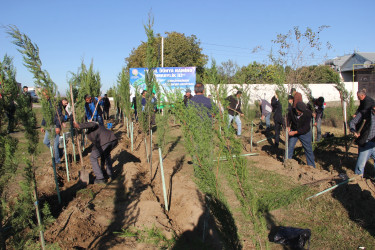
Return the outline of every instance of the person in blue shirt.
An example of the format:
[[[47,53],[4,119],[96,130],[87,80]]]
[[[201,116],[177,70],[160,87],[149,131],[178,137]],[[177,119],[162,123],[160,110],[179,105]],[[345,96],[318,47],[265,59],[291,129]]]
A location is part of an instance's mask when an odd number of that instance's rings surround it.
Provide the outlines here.
[[[103,112],[101,106],[105,105],[104,104],[102,100],[102,98],[100,95],[97,99],[96,97],[92,98],[90,95],[86,94],[84,98],[86,103],[85,102],[85,107],[86,117],[87,121],[95,121],[99,123],[99,125],[105,126],[104,125],[103,118],[102,116]],[[95,109],[97,102],[98,104],[96,110]]]

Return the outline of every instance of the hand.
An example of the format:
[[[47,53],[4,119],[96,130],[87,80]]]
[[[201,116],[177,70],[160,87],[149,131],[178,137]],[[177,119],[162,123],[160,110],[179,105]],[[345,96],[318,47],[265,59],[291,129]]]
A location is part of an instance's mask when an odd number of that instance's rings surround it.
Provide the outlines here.
[[[317,122],[316,123],[315,121],[314,126],[317,127]]]
[[[297,134],[297,131],[291,131],[287,134],[289,134],[289,136],[293,136]]]
[[[102,96],[99,96],[98,99],[98,101],[102,100]]]
[[[239,115],[242,117],[244,117],[244,114],[242,113]]]
[[[287,127],[288,134],[290,131],[290,127]]]
[[[360,133],[358,133],[354,132],[353,134],[355,138],[358,138],[360,135]]]
[[[43,134],[45,131],[45,130],[42,126],[41,131]]]
[[[313,113],[312,115],[315,119],[316,117],[316,113]]]
[[[55,128],[55,130],[56,134],[60,134],[60,130],[61,132],[60,128]]]
[[[261,119],[262,120],[264,120],[264,116],[262,114]]]
[[[62,123],[62,125],[65,129],[66,127],[66,123]]]
[[[73,125],[75,128],[79,128],[79,124],[74,121],[73,124]]]
[[[354,118],[357,116],[355,114],[351,116]]]

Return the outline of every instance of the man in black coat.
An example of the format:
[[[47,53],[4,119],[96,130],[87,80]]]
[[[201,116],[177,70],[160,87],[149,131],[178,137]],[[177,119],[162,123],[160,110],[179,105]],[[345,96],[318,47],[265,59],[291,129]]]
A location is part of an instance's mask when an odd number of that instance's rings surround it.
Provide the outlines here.
[[[110,101],[107,95],[108,94],[105,94],[102,100],[103,100],[103,104],[104,112],[103,116],[104,120],[108,120],[109,118],[109,111],[111,106]]]
[[[307,109],[306,105],[302,102],[298,102],[296,105],[296,115],[294,115],[292,111],[288,113],[288,129],[289,133],[288,154],[288,159],[292,159],[295,146],[298,140],[300,140],[304,148],[307,161],[307,165],[311,166],[315,168],[314,155],[312,148],[311,140],[312,136],[310,127],[312,114],[310,110]]]
[[[356,112],[353,116],[354,118],[359,112],[361,113],[363,118],[365,119],[369,119],[371,115],[371,108],[374,104],[375,103],[373,99],[370,97],[366,95],[366,89],[362,89],[357,92],[357,96],[360,101],[360,104]]]
[[[101,157],[101,163],[105,162],[106,166],[106,171],[109,178],[113,179],[113,175],[112,162],[110,152],[116,147],[118,143],[118,139],[113,132],[100,125],[96,122],[88,122],[79,124],[74,121],[74,127],[80,129],[87,129],[87,138],[92,142],[93,146],[90,158],[94,174],[95,174],[96,178],[94,182],[96,184],[100,184],[105,183],[105,178],[103,174],[102,170],[98,163],[98,158]]]
[[[279,100],[278,99],[277,93],[275,93],[275,94],[271,100],[272,112],[274,113],[273,118],[274,118],[275,130],[275,146],[277,149],[279,145],[280,133],[282,127],[285,127],[285,123],[283,118],[282,115],[282,106]]]

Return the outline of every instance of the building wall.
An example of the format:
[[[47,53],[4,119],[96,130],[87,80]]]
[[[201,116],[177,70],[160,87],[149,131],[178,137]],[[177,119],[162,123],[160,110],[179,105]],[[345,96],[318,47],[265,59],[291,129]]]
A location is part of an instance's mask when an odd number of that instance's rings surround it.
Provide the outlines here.
[[[250,99],[252,104],[256,100],[262,98],[270,101],[274,95],[277,85],[267,84],[245,84],[243,85],[226,85],[228,90],[228,94],[233,94],[237,91],[236,87],[237,87],[250,92]],[[334,84],[309,84],[309,88],[311,89],[313,98],[317,98],[323,96],[326,102],[336,101],[340,101],[340,97],[339,93]],[[344,82],[345,88],[355,96],[358,89],[358,82]],[[304,102],[307,102],[307,98],[305,94],[299,86],[295,86],[296,90],[302,94]],[[214,86],[208,83],[205,87],[206,91],[206,95],[211,94],[211,90]],[[285,89],[288,89],[288,85],[284,84]]]

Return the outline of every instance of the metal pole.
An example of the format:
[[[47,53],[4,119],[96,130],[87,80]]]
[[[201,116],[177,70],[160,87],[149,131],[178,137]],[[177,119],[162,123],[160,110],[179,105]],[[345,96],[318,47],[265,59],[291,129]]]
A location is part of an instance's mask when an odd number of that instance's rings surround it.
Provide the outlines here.
[[[164,203],[166,211],[168,211],[168,203],[166,191],[164,176],[163,163],[161,148],[159,146],[159,157],[161,170],[161,174],[163,189]]]
[[[133,121],[131,124],[131,129],[130,127],[131,132],[130,130],[131,136],[131,150],[133,153],[133,132],[134,128],[133,125]]]
[[[39,208],[39,205],[36,192],[36,187],[34,182],[34,188],[33,192],[35,201],[34,204],[36,211],[38,224],[40,228],[40,237],[41,245],[43,250],[45,249],[45,245],[44,234],[42,228],[42,223],[41,216]],[[34,179],[35,181],[35,178]]]
[[[73,152],[73,157],[75,164],[76,162],[76,158],[75,147],[74,140],[75,132],[73,126],[71,128],[71,137]]]
[[[126,123],[127,133],[127,137],[130,138],[130,137],[129,134],[130,136],[129,129],[129,121],[127,117],[126,119]]]
[[[149,164],[149,156],[148,152],[147,145],[146,137],[144,138],[145,150],[147,161]]]
[[[66,135],[67,134],[63,133],[63,137],[64,151],[65,157],[66,169],[67,179],[69,183],[70,181],[69,172],[68,161],[66,146]]]
[[[251,132],[250,147],[250,152],[252,152],[253,144],[252,146],[253,142],[253,120],[251,123]]]
[[[161,45],[162,46],[161,53],[161,67],[164,67],[164,39],[162,36]]]
[[[247,154],[243,154],[238,156],[234,155],[232,155],[233,158],[245,156],[255,156],[260,154],[258,153],[251,153]],[[223,161],[228,160],[224,157],[221,157],[217,160],[212,160],[215,161]]]
[[[348,182],[353,180],[359,176],[357,176],[352,178],[351,178],[340,183],[325,190],[314,195],[307,198],[305,199],[308,200],[315,197],[320,196],[320,195],[325,193],[336,188],[341,185],[348,183]]]
[[[50,147],[51,155],[52,159],[52,163],[54,174],[54,176],[56,188],[58,199],[59,204],[61,204],[61,198],[59,188],[57,176],[57,174],[55,162],[55,157],[53,155],[53,150],[51,144]]]
[[[315,119],[313,116],[313,122],[312,137],[312,141],[315,142]]]

